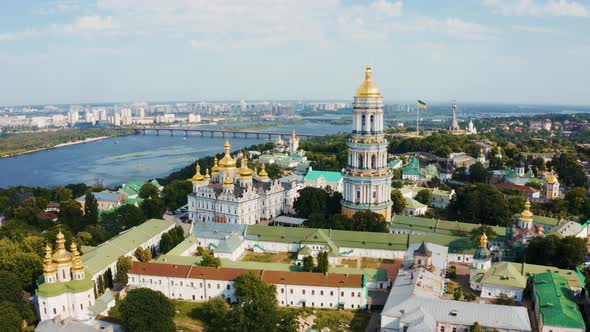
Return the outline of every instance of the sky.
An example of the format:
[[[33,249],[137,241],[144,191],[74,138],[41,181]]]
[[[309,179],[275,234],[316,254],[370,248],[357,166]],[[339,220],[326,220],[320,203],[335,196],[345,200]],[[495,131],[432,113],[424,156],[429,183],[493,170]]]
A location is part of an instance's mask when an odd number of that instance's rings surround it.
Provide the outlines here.
[[[54,1],[0,0],[0,105],[187,100],[193,101],[232,100],[351,100],[363,77],[365,64],[373,65],[373,76],[387,102],[415,101],[446,102],[454,98],[462,102],[590,105],[590,0],[249,0],[58,0]]]

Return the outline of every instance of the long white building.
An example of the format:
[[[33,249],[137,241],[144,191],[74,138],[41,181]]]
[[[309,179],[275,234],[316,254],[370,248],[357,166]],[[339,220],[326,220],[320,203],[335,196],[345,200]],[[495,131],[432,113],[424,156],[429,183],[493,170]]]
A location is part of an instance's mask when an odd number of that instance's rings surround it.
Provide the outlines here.
[[[354,309],[364,309],[367,304],[367,290],[364,275],[360,274],[347,274],[275,271],[239,269],[235,268],[219,268],[189,265],[182,265],[134,262],[133,266],[128,273],[129,286],[143,287],[162,292],[166,296],[170,298],[188,301],[204,301],[220,296],[231,302],[236,302],[234,281],[238,277],[249,272],[255,274],[268,283],[275,285],[277,298],[279,306]]]

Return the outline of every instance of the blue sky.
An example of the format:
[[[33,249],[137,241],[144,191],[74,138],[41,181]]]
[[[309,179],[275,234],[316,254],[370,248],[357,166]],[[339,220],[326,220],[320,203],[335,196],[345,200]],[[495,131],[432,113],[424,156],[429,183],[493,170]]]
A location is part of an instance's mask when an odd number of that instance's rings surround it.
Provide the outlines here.
[[[59,0],[54,1],[0,0],[0,105],[48,103],[69,103],[177,100],[331,99],[350,100],[362,79],[365,63],[373,64],[374,77],[387,101],[414,101],[418,98],[432,102],[456,99],[462,102],[546,103],[590,104],[590,0],[302,0],[99,0],[93,1]]]

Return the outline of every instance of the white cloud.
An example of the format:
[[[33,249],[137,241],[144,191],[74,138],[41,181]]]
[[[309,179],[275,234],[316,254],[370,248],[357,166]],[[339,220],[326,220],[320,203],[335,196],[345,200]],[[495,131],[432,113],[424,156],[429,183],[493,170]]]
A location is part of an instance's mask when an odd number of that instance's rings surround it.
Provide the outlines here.
[[[450,17],[445,19],[437,19],[425,17],[421,17],[415,23],[414,29],[425,30],[434,33],[442,33],[459,39],[476,40],[483,40],[496,38],[497,32],[490,28],[480,24],[466,21],[462,19],[454,17]]]
[[[16,39],[17,38],[16,34],[12,33],[1,33],[0,36],[0,41],[11,41]]]
[[[119,28],[120,24],[110,16],[103,17],[99,16],[82,16],[77,18],[76,18],[74,22],[70,24],[57,24],[52,26],[50,30],[54,32],[64,32],[71,33],[90,32],[113,31]]]
[[[519,25],[512,25],[511,27],[512,29],[522,31],[534,33],[552,33],[556,32],[556,30],[551,28],[537,26]]]
[[[37,13],[43,15],[53,15],[58,14],[71,13],[79,11],[81,7],[80,3],[76,0],[59,0],[57,1],[53,1],[41,7],[36,10]]]
[[[541,1],[533,0],[483,0],[484,5],[492,9],[495,13],[506,16],[559,16],[582,17],[590,17],[590,6],[588,6],[572,0],[545,0]]]

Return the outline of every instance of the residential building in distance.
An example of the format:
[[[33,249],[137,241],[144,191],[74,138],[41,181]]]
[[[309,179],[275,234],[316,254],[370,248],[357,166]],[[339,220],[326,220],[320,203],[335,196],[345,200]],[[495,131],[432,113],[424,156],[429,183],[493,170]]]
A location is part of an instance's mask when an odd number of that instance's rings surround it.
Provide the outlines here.
[[[543,188],[543,199],[547,200],[551,200],[561,198],[560,185],[558,178],[552,171],[544,177]]]
[[[387,164],[387,150],[388,142],[384,136],[383,97],[379,89],[372,80],[372,68],[367,66],[365,72],[365,79],[357,91],[353,104],[353,128],[352,135],[348,143],[348,162],[344,174],[344,182],[342,206],[342,213],[351,217],[358,211],[367,210],[380,214],[389,222],[392,216],[391,209],[392,203],[390,194],[391,188],[392,173]]]
[[[116,208],[124,204],[127,199],[126,193],[116,192],[104,191],[102,192],[93,193],[97,201],[99,211],[108,211]],[[82,212],[84,210],[86,195],[84,195],[76,199],[81,205]]]

